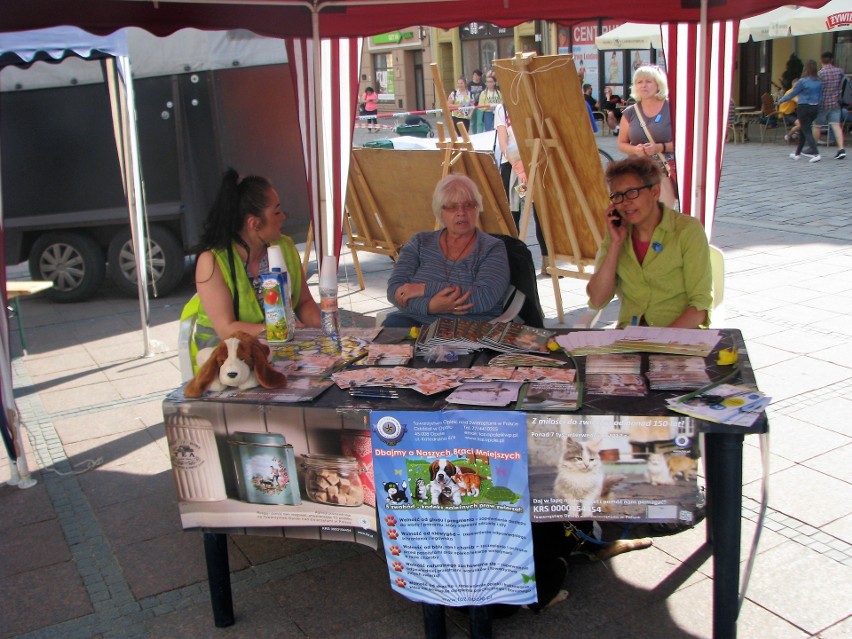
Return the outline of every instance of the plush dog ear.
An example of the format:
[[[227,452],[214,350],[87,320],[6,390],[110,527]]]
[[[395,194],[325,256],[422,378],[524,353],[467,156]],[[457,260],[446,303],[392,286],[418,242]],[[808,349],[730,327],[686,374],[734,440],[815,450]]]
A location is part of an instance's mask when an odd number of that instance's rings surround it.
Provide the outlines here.
[[[201,396],[210,386],[219,374],[221,363],[227,355],[227,345],[222,341],[213,351],[207,360],[199,369],[195,376],[186,385],[184,389],[184,395],[188,398],[196,398]],[[225,352],[224,357],[222,355],[223,348]]]
[[[286,386],[287,382],[287,377],[268,363],[268,356],[270,352],[269,347],[261,343],[256,338],[251,338],[250,346],[253,360],[254,360],[254,372],[259,384],[265,388],[282,388]]]

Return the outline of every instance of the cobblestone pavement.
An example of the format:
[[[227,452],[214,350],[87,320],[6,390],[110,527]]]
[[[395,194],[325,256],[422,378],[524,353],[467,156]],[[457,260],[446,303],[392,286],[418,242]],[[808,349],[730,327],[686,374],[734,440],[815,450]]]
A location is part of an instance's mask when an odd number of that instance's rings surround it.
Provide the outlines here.
[[[174,295],[152,302],[153,357],[142,360],[137,306],[108,290],[88,304],[58,306],[37,298],[23,301],[30,355],[13,361],[15,394],[28,431],[28,457],[40,484],[26,491],[0,487],[0,545],[7,560],[0,567],[0,637],[310,637],[423,636],[419,607],[391,593],[380,555],[355,544],[296,543],[258,537],[229,538],[237,624],[224,630],[213,628],[199,533],[180,531],[160,410],[162,397],[180,382],[175,351],[179,310],[191,291],[188,283]],[[852,385],[852,244],[852,164],[829,159],[815,165],[790,162],[786,145],[751,143],[727,146],[713,242],[726,252],[726,324],[742,329],[760,386],[775,398],[770,409],[769,504],[739,624],[740,637],[820,637],[830,639],[852,636],[852,489],[850,485]],[[595,563],[577,560],[566,581],[572,597],[537,617],[525,611],[495,624],[495,636],[562,637],[567,626],[575,638],[710,637],[712,567],[706,556],[695,554],[705,535],[702,523],[693,530],[655,540],[654,548]],[[391,265],[387,258],[359,254],[368,288],[358,292],[350,256],[343,255],[341,306],[369,317],[388,305],[382,294]],[[742,557],[747,557],[760,512],[762,457],[757,437],[746,437],[745,452]],[[568,321],[584,307],[583,281],[559,281]],[[539,289],[550,325],[556,316],[551,280],[541,279]],[[449,616],[450,637],[468,636],[465,619],[457,613]],[[615,154],[615,139],[599,136],[599,146]],[[690,566],[689,574],[671,586],[682,565]],[[13,353],[20,353],[17,331],[12,332]],[[316,296],[316,275],[309,282]]]

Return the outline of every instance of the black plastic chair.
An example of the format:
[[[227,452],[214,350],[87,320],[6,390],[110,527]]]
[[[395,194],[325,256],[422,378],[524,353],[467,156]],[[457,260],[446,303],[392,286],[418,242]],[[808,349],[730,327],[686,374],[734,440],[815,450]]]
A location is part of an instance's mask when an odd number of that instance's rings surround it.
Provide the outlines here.
[[[499,234],[490,234],[494,237],[502,240],[506,248],[510,270],[510,285],[525,297],[516,317],[531,327],[543,328],[543,312],[541,307],[537,284],[537,275],[531,253],[525,243],[519,239],[511,236]],[[507,301],[507,306],[511,304],[511,299]],[[510,294],[510,298],[515,296]]]

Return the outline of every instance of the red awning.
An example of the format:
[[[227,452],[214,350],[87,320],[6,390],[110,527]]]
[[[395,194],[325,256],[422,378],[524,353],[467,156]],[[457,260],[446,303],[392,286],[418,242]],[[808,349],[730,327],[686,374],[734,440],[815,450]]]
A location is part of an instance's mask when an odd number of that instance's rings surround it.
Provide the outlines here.
[[[612,0],[604,4],[578,0],[448,0],[428,2],[412,0],[221,0],[214,2],[156,0],[28,0],[24,2],[6,2],[0,15],[0,32],[70,25],[79,26],[93,33],[104,34],[125,26],[141,27],[156,35],[166,35],[185,27],[212,30],[244,28],[262,35],[312,37],[312,16],[315,11],[319,16],[319,29],[321,37],[348,37],[373,35],[417,24],[449,28],[468,22],[486,21],[503,26],[512,26],[528,20],[541,19],[569,24],[584,20],[599,18],[641,22],[699,22],[700,0]],[[744,18],[784,5],[784,0],[708,0],[707,20],[712,21]],[[799,0],[798,5],[816,7],[824,5],[827,0]]]

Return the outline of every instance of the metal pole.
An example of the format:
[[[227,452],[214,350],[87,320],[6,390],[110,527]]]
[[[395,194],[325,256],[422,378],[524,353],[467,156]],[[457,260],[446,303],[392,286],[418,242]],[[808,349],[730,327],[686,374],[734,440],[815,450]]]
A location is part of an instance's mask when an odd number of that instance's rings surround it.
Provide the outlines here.
[[[143,357],[153,357],[149,334],[150,325],[147,269],[147,259],[148,249],[145,231],[145,209],[142,194],[142,182],[139,158],[138,135],[136,124],[135,97],[129,56],[117,56],[117,64],[121,82],[117,90],[123,89],[125,94],[124,107],[123,147],[127,179],[127,196],[136,265],[137,281],[143,339]]]

